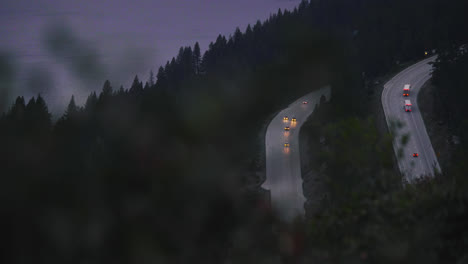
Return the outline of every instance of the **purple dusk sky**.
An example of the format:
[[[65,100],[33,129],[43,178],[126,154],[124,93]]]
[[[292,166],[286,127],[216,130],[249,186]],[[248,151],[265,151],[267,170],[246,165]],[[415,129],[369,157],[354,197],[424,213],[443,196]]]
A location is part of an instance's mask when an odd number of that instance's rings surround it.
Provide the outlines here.
[[[149,69],[157,72],[157,68],[176,55],[181,46],[192,46],[198,40],[203,52],[211,41],[215,40],[218,34],[229,36],[238,27],[244,32],[248,23],[253,24],[258,20],[264,21],[271,13],[276,13],[279,8],[292,10],[301,0],[118,0],[2,0],[0,7],[0,51],[6,51],[13,54],[17,68],[17,76],[13,96],[22,95],[29,97],[40,92],[45,97],[50,109],[56,115],[60,115],[73,93],[78,103],[82,104],[91,90],[100,90],[105,79],[109,79],[115,89],[122,84],[128,88],[136,73],[143,80],[147,80]],[[60,25],[66,25],[74,39],[88,52],[96,55],[96,63],[102,71],[98,79],[91,82],[85,82],[67,66],[67,62],[59,59],[51,54],[45,47],[44,37],[46,29]],[[83,56],[82,49],[78,49],[76,56]]]

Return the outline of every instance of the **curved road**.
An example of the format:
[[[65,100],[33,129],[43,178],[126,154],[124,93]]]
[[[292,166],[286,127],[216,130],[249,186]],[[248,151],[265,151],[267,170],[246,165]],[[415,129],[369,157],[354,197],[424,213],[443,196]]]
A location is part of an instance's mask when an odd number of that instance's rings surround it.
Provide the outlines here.
[[[303,193],[302,178],[301,174],[300,161],[299,138],[299,130],[303,123],[314,110],[316,104],[318,104],[322,95],[329,101],[331,94],[331,87],[325,87],[304,96],[295,101],[273,118],[268,127],[265,138],[266,152],[266,180],[262,187],[270,191],[271,203],[273,210],[277,211],[284,220],[289,221],[293,220],[297,216],[303,216],[305,212],[304,207],[305,199]],[[296,117],[298,122],[291,122],[291,117]],[[288,122],[283,120],[283,116],[289,116]],[[290,126],[290,131],[284,131],[285,126]],[[289,143],[291,147],[284,147],[285,142]],[[308,104],[302,102],[307,100]]]
[[[418,93],[423,84],[431,78],[431,74],[432,66],[427,63],[435,61],[436,56],[433,56],[417,63],[407,68],[398,74],[385,84],[381,99],[387,123],[390,129],[394,121],[400,121],[404,126],[399,131],[393,143],[395,152],[398,158],[398,162],[399,168],[406,181],[410,182],[423,175],[434,175],[434,169],[441,170],[438,162],[418,107],[417,99]],[[405,112],[404,107],[404,99],[411,100],[412,108],[412,112]],[[403,88],[406,83],[411,85],[409,97],[403,97]],[[409,139],[403,149],[401,140],[403,134],[409,134]],[[416,152],[419,153],[419,157],[415,158],[411,155]]]

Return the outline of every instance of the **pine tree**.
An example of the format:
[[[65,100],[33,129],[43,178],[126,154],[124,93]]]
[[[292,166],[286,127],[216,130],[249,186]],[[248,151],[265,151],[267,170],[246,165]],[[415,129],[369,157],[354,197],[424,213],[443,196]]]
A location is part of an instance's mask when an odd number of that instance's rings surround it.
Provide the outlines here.
[[[35,98],[33,96],[29,101],[26,106],[26,113],[29,115],[31,115],[34,110],[36,102]]]
[[[166,73],[163,67],[162,66],[158,69],[156,85],[159,89],[166,89],[168,84],[168,81]]]
[[[16,100],[9,113],[9,115],[12,119],[19,120],[23,119],[25,114],[26,107],[24,97],[20,96],[18,96]]]
[[[45,101],[39,93],[36,100],[36,107],[37,111],[39,111],[43,113],[49,113],[47,105]]]
[[[254,48],[253,44],[252,46],[254,39],[254,33],[249,23],[248,25],[245,32],[245,42],[250,44],[251,45],[246,45],[246,47],[243,52],[246,56],[247,60],[248,60],[251,62],[253,62],[255,57]]]
[[[239,45],[242,39],[242,33],[238,27],[237,27],[234,34],[233,39],[235,45]]]
[[[31,131],[35,130],[35,124],[37,121],[35,117],[36,113],[35,112],[35,107],[36,101],[34,97],[32,97],[28,102],[26,105],[24,119],[24,124],[28,133],[31,133]]]
[[[183,54],[182,63],[181,68],[182,66],[182,74],[181,79],[186,79],[192,77],[195,72],[194,73],[193,62],[193,53],[191,47],[186,47],[184,50]]]
[[[176,61],[174,57],[173,57],[171,61],[167,64],[165,69],[169,84],[170,83],[175,83],[176,77]]]
[[[183,59],[184,49],[183,47],[180,47],[178,54],[176,58],[176,63],[180,65],[181,64]]]
[[[117,96],[124,96],[125,94],[125,90],[122,85],[121,85],[119,89],[117,94],[119,95]]]
[[[261,31],[260,30],[262,29],[262,24],[260,20],[257,20],[257,21],[253,28],[253,31],[257,33]]]
[[[200,65],[199,73],[202,75],[206,74],[208,70],[210,62],[209,51],[205,52],[202,58]],[[212,45],[212,44],[213,43],[209,44]]]
[[[132,84],[131,88],[129,89],[129,93],[132,94],[141,94],[143,91],[143,85],[139,80],[138,76],[136,75]]]
[[[96,92],[92,92],[88,97],[85,104],[85,111],[89,113],[90,112],[94,112],[96,106],[98,101],[97,97]]]
[[[76,118],[76,117],[78,113],[78,107],[76,105],[75,100],[73,94],[66,110],[64,115],[65,119],[71,119]]]
[[[108,98],[112,96],[113,94],[113,89],[111,85],[109,80],[106,80],[103,87],[102,91],[100,95],[100,98]]]
[[[277,13],[277,17],[280,18],[283,16],[281,8],[279,8]]]
[[[50,130],[52,124],[51,119],[51,115],[48,109],[47,105],[45,101],[40,94],[38,94],[34,107],[34,117],[38,127],[36,128],[46,131]]]
[[[153,88],[155,84],[154,75],[153,71],[151,69],[149,78],[148,82],[150,87]]]
[[[194,72],[196,75],[200,74],[201,58],[201,54],[199,44],[200,43],[196,42],[194,47],[193,56],[193,66]]]
[[[246,37],[250,37],[253,33],[252,29],[250,25],[249,23],[246,29],[246,32],[245,33]]]

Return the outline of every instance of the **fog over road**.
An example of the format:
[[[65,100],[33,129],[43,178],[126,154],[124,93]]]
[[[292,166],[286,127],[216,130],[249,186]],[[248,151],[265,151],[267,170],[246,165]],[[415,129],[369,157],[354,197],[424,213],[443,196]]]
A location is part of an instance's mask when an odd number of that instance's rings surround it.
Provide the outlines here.
[[[381,99],[387,123],[390,128],[392,121],[400,121],[404,124],[403,128],[399,130],[398,136],[393,143],[394,150],[398,157],[399,151],[402,155],[398,160],[399,169],[406,179],[409,182],[423,175],[434,175],[434,168],[440,171],[440,167],[438,162],[419,109],[417,101],[418,92],[424,83],[431,78],[432,65],[427,64],[436,60],[436,56],[433,56],[417,63],[407,68],[398,74],[385,84]],[[411,100],[412,108],[412,112],[405,112],[404,107],[404,99]],[[409,97],[403,97],[403,88],[406,83],[411,85]],[[401,150],[402,144],[401,139],[403,134],[409,134],[409,139],[403,150]],[[418,158],[411,156],[415,152],[420,154]]]
[[[289,221],[297,216],[301,216],[305,215],[304,204],[306,200],[303,194],[303,188],[300,164],[299,133],[300,128],[310,114],[314,111],[316,104],[318,104],[322,95],[329,101],[331,94],[331,87],[325,87],[310,93],[298,99],[276,115],[268,126],[265,138],[266,152],[266,180],[262,187],[270,191],[271,203],[273,210],[277,211],[284,220]],[[283,116],[289,116],[288,122],[283,120]],[[290,126],[290,131],[284,131],[285,126]],[[292,117],[297,118],[297,122],[291,122]],[[284,147],[285,142],[289,143],[290,147]],[[307,100],[307,104],[302,103]]]

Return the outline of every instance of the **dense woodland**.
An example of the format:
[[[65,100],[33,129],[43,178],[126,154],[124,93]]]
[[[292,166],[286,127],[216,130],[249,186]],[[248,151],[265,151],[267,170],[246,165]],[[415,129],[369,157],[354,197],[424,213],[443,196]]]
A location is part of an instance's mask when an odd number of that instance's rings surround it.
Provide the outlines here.
[[[465,250],[468,237],[466,159],[467,133],[466,106],[463,102],[466,84],[467,56],[459,47],[468,40],[463,28],[468,28],[467,1],[314,0],[301,2],[293,11],[279,11],[267,20],[225,36],[219,36],[202,55],[198,44],[180,48],[179,54],[144,82],[136,76],[131,87],[127,88],[105,81],[101,91],[91,93],[84,106],[77,106],[72,96],[64,115],[53,123],[46,103],[40,95],[30,99],[19,97],[0,118],[0,201],[3,211],[0,228],[4,242],[0,255],[3,263],[27,262],[48,263],[139,263],[143,262],[178,263],[219,263],[229,260],[233,263],[270,263],[279,258],[287,262],[358,263],[367,261],[382,263],[454,263],[468,260]],[[376,77],[397,69],[400,62],[422,59],[426,50],[440,53],[434,75],[436,84],[447,88],[440,91],[442,115],[447,116],[448,124],[462,140],[456,164],[442,175],[405,188],[401,187],[401,176],[394,171],[390,135],[379,135],[365,103],[370,82]],[[331,103],[319,108],[312,123],[327,139],[327,148],[321,152],[319,163],[327,163],[327,190],[330,194],[319,214],[291,225],[281,223],[258,193],[263,167],[261,132],[267,118],[295,98],[326,84],[331,84],[333,91]]]

